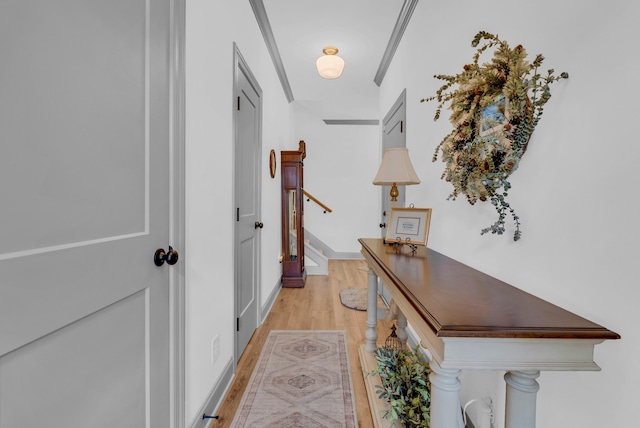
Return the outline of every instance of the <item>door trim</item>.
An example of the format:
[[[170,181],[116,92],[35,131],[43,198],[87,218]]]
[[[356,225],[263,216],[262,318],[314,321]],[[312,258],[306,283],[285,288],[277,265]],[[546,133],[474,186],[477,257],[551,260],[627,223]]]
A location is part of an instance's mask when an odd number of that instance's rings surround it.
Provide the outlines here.
[[[238,73],[242,72],[259,96],[258,133],[258,155],[260,160],[262,155],[262,90],[241,53],[236,42],[233,42],[233,59],[234,65],[232,99],[232,110],[237,108],[236,99],[238,95],[237,91],[238,83]],[[262,321],[261,312],[261,234],[257,233],[256,238],[257,253],[255,260],[256,281],[254,286],[255,297],[257,301],[256,308],[257,328]],[[234,313],[233,326],[237,326],[235,321],[239,318],[237,293],[239,280],[238,275],[238,231],[237,222],[234,221],[234,240],[233,244],[234,266]],[[232,179],[233,187],[233,193],[232,218],[236,218],[236,207],[238,207],[237,188],[238,184],[235,179],[237,162],[236,147],[238,135],[237,130],[237,115],[234,113],[232,126],[233,132],[233,175]],[[256,218],[261,218],[262,167],[262,162],[258,162],[258,169],[256,173],[258,177],[258,182],[256,194]],[[234,373],[236,369],[239,356],[237,337],[237,332],[234,328],[233,334],[234,342]]]
[[[387,150],[389,144],[386,138],[387,132],[386,128],[388,124],[398,111],[401,111],[406,123],[406,88],[404,88],[392,106],[384,117],[381,124],[381,146],[380,159],[381,161],[386,148]],[[385,198],[388,198],[389,187],[385,186],[381,186],[381,194],[380,207],[384,207]],[[404,136],[401,147],[406,147],[406,124],[403,124],[402,134]],[[405,196],[403,191],[401,194],[401,202],[405,202]],[[384,231],[381,237],[385,236]]]
[[[383,136],[384,134],[384,128],[389,121],[395,114],[399,109],[404,107],[406,110],[406,87],[400,94],[394,103],[385,116],[382,122],[383,128]],[[406,117],[406,112],[405,115]]]
[[[393,117],[400,111],[400,113],[406,122],[406,88],[404,88],[383,119],[381,128],[382,132],[381,141],[381,160],[384,153],[385,149],[389,148],[389,142],[386,138],[387,134],[386,127]],[[378,280],[378,294],[387,306],[390,304],[391,296],[382,282],[383,281]],[[381,214],[385,207],[385,201],[389,200],[389,187],[383,186],[380,193],[381,197],[380,202]],[[399,206],[405,206],[406,196],[403,187],[401,194],[399,203],[402,202]],[[403,138],[401,147],[406,147],[406,125],[402,131]],[[386,235],[386,230],[382,228],[381,233],[382,237]],[[387,218],[381,217],[382,222]]]
[[[169,337],[170,399],[170,428],[184,428],[186,423],[185,412],[186,403],[185,384],[185,338],[186,334],[185,307],[185,277],[186,263],[184,263],[185,251],[185,235],[186,212],[185,189],[186,185],[185,168],[185,41],[186,26],[186,0],[171,0],[170,25],[170,74],[169,79],[170,95],[170,199],[169,238],[171,245],[177,248],[183,260],[170,269],[169,281],[170,331]]]

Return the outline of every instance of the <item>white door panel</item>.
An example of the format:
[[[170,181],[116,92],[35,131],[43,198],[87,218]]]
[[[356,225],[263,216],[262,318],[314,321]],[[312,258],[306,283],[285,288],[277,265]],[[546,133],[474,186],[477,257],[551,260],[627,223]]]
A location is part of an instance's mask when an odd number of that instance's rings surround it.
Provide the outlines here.
[[[261,127],[261,90],[236,47],[236,78],[234,91],[237,101],[235,118],[236,134],[235,194],[237,207],[235,253],[236,273],[236,325],[235,356],[238,360],[258,325],[259,299],[258,295],[259,283],[259,230],[255,223],[260,221]]]
[[[156,267],[152,261],[156,248],[169,246],[169,71],[169,0],[7,0],[0,2],[0,56],[4,59],[0,74],[0,127],[2,138],[0,157],[0,332],[0,428],[63,427],[169,427],[169,266]]]
[[[3,407],[0,416],[0,427],[22,426],[35,427],[42,424],[52,428],[95,426],[145,427],[145,390],[147,382],[145,371],[148,356],[145,347],[148,326],[145,320],[146,292],[140,292],[67,327],[57,331],[3,357],[0,366],[0,395]],[[74,412],[69,411],[69,401],[74,403]],[[119,402],[127,402],[127,406],[121,406]]]

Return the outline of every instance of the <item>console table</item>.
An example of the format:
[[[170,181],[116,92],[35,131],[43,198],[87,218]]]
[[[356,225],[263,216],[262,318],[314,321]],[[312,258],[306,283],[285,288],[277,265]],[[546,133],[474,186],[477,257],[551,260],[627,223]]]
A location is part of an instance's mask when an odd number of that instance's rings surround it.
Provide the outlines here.
[[[390,293],[401,314],[397,327],[403,329],[407,319],[418,335],[422,346],[431,352],[431,428],[459,428],[460,420],[459,394],[461,369],[505,370],[506,394],[505,428],[535,428],[536,395],[539,386],[536,380],[541,370],[600,370],[593,360],[594,346],[608,339],[619,339],[620,335],[603,327],[425,247],[419,247],[414,255],[402,246],[399,252],[379,239],[360,239],[361,251],[369,265],[366,343],[360,349],[361,360],[376,349],[377,299],[377,283],[379,277]],[[404,330],[398,336],[406,338]]]

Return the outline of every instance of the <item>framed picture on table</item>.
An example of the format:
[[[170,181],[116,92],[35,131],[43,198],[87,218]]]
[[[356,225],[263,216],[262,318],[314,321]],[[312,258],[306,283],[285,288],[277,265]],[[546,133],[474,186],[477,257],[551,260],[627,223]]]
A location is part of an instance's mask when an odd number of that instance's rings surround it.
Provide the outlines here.
[[[390,244],[401,242],[406,244],[410,244],[426,246],[430,224],[431,208],[401,208],[393,207],[391,210],[385,239],[385,243]]]

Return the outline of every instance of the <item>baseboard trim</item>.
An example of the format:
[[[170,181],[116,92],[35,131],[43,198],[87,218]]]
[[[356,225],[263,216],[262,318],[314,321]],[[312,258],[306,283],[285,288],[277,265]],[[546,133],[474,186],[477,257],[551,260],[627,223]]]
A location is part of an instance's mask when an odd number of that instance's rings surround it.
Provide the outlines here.
[[[330,259],[347,260],[364,260],[364,256],[359,252],[334,252]]]
[[[233,357],[227,363],[220,377],[210,392],[208,397],[199,411],[194,417],[190,425],[187,425],[191,428],[207,428],[213,419],[203,419],[203,415],[215,415],[220,406],[225,395],[230,386],[234,376],[234,370]]]
[[[282,287],[281,279],[276,284],[273,288],[267,300],[263,306],[261,310],[261,317],[260,324],[262,324],[267,317],[275,302],[280,291]]]
[[[234,369],[233,358],[231,358],[224,367],[222,374],[212,389],[200,410],[194,417],[189,427],[192,428],[203,428],[208,427],[212,420],[210,419],[203,419],[203,415],[214,415],[220,407],[223,399],[226,393],[229,388],[234,377]],[[271,292],[265,304],[261,309],[261,324],[265,320],[276,300],[281,288],[281,283],[279,280]]]

